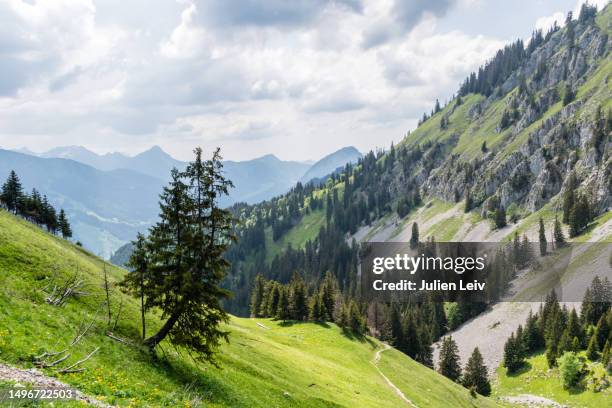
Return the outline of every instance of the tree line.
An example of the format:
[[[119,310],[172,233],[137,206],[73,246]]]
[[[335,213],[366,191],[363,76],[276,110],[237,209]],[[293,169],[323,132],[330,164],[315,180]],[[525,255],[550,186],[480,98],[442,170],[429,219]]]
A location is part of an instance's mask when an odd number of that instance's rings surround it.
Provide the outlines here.
[[[49,202],[46,195],[42,195],[34,188],[30,194],[24,193],[21,181],[13,169],[2,187],[0,194],[0,206],[13,213],[35,224],[40,227],[45,227],[47,231],[53,234],[60,234],[63,238],[67,239],[72,237],[72,231],[71,226],[64,209],[60,209],[59,213]]]
[[[576,385],[584,371],[583,366],[577,353],[586,349],[585,357],[592,361],[600,360],[608,371],[612,370],[610,355],[610,347],[612,343],[612,283],[606,278],[595,277],[583,298],[580,314],[573,308],[569,310],[565,305],[561,306],[554,290],[549,293],[537,313],[530,313],[524,325],[519,325],[505,343],[503,365],[510,372],[515,372],[523,366],[529,354],[544,350],[549,368],[560,366],[565,387]]]

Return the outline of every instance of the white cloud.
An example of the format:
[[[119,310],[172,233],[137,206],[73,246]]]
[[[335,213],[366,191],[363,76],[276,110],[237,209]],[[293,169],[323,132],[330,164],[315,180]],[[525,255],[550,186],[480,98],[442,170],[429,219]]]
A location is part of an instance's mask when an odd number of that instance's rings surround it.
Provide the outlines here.
[[[543,31],[544,33],[552,27],[553,27],[555,23],[559,26],[563,26],[566,16],[566,14],[560,11],[549,16],[543,17],[537,19],[535,24],[535,28]]]
[[[80,144],[99,151],[121,150],[134,153],[156,143],[179,157],[188,157],[194,145],[221,144],[226,158],[243,159],[269,153],[292,159],[316,158],[345,145],[355,145],[363,151],[398,140],[437,99],[451,97],[464,77],[490,57],[505,42],[491,36],[469,34],[457,29],[440,29],[438,23],[453,7],[454,1],[418,2],[409,6],[394,0],[297,1],[293,10],[276,1],[248,0],[242,10],[227,9],[229,3],[216,0],[184,0],[164,3],[79,0],[40,0],[31,4],[13,0],[0,3],[0,58],[4,75],[0,79],[0,145],[7,147],[25,145],[38,151],[61,144]],[[463,6],[480,7],[482,0],[458,0]],[[374,39],[371,47],[363,47],[366,38]],[[269,16],[261,10],[277,10]]]

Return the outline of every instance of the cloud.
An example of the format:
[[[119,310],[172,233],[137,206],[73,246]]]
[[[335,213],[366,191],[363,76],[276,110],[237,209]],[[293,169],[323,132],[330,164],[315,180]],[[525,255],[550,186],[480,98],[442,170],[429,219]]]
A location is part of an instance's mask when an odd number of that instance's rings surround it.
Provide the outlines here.
[[[206,24],[218,27],[249,26],[276,26],[295,27],[311,22],[324,10],[331,7],[340,7],[359,13],[362,9],[361,1],[357,0],[294,0],[290,1],[279,0],[198,0],[194,4],[203,12],[199,15]]]
[[[450,8],[455,4],[455,0],[414,0],[408,1],[394,0],[387,11],[387,15],[383,17],[366,29],[363,36],[362,45],[365,49],[381,45],[396,37],[404,35],[410,32],[424,19],[428,17],[434,17],[438,18],[443,17]]]
[[[393,9],[393,14],[396,20],[401,26],[403,28],[408,31],[415,27],[425,15],[429,14],[438,17],[442,17],[454,3],[454,0],[414,0],[408,1],[396,0]]]

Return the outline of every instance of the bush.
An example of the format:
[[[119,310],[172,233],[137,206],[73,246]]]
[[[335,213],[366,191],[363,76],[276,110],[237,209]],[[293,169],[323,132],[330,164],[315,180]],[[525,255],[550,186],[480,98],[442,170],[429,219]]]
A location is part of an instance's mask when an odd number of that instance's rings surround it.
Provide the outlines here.
[[[569,388],[577,384],[580,378],[581,374],[581,370],[582,364],[580,360],[574,352],[565,352],[558,360],[558,364],[561,375],[562,383],[565,388]]]

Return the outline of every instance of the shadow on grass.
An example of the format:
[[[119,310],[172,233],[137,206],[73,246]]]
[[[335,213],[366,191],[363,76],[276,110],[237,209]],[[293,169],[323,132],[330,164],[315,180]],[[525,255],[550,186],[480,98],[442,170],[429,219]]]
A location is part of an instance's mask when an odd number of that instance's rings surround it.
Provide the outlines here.
[[[528,362],[524,362],[522,366],[518,369],[515,371],[509,372],[511,371],[507,371],[506,374],[509,377],[517,377],[528,372],[532,369],[532,365]]]
[[[229,405],[243,399],[235,390],[212,376],[206,374],[204,370],[209,368],[203,363],[198,363],[190,364],[168,356],[158,356],[157,359],[152,358],[150,363],[152,368],[182,389],[186,394],[193,393],[207,402],[212,404],[217,403],[223,403]],[[189,358],[184,355],[183,358]]]
[[[281,321],[278,326],[285,327],[291,327],[295,325],[305,324],[308,323],[312,324],[313,323],[317,325],[325,328],[329,328],[331,327],[328,322],[324,321],[307,321],[291,320],[287,320],[285,321]]]

